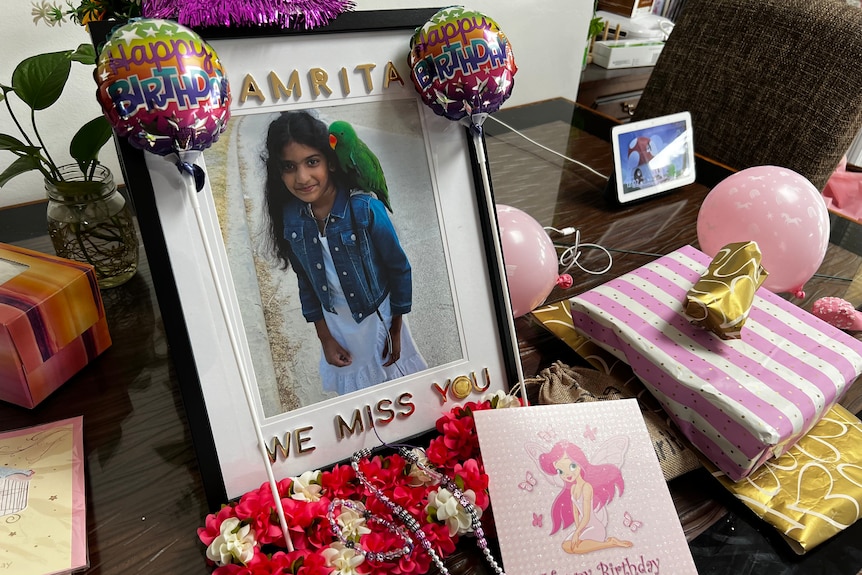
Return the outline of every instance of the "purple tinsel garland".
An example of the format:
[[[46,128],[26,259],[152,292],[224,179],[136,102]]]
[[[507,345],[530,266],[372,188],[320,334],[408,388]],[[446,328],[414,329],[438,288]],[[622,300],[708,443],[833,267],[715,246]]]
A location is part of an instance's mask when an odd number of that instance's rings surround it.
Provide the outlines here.
[[[285,28],[301,28],[310,29],[325,25],[340,14],[354,9],[354,2],[350,0],[143,0],[142,11],[144,17],[152,18],[171,19],[190,27],[221,27],[275,25]]]

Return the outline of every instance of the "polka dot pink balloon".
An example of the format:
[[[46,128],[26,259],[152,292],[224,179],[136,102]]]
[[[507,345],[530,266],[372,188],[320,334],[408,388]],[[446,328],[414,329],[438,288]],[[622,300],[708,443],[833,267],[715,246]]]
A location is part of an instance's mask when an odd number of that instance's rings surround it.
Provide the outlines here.
[[[814,274],[822,262],[829,242],[830,228],[827,207],[821,195],[811,182],[801,175],[787,168],[772,166],[757,166],[737,172],[717,184],[706,197],[698,213],[697,234],[701,250],[713,257],[721,248],[732,242],[755,241],[761,250],[763,266],[769,274],[762,286],[774,292],[790,292],[799,297],[803,296],[802,287]]]

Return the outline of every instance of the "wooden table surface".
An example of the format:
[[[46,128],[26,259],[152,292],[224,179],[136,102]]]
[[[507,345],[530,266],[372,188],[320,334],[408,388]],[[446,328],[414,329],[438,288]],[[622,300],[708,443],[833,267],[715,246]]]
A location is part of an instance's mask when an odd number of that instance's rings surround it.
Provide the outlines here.
[[[209,510],[173,363],[145,253],[137,275],[126,285],[103,292],[113,346],[32,411],[0,402],[0,430],[14,429],[78,415],[84,415],[89,558],[91,574],[166,573],[206,573],[203,548],[195,534]],[[488,120],[486,141],[497,203],[521,208],[545,226],[580,228],[582,242],[596,243],[615,251],[612,271],[599,277],[573,271],[574,285],[570,290],[551,292],[551,301],[569,297],[636,268],[685,244],[697,245],[694,221],[708,188],[728,173],[709,165],[698,175],[703,182],[633,207],[612,209],[603,199],[605,179],[540,148]],[[859,523],[802,559],[793,557],[771,530],[739,509],[709,478],[694,474],[689,481],[671,483],[680,504],[680,514],[702,522],[692,546],[700,573],[857,573],[862,565]],[[561,100],[498,113],[499,117],[542,144],[578,160],[607,175],[611,168],[607,121]],[[803,308],[820,296],[838,296],[862,305],[857,277],[862,259],[851,247],[831,244],[818,276],[807,284]],[[525,376],[532,376],[555,361],[578,363],[578,356],[527,316],[516,321]],[[19,219],[15,210],[0,210],[0,241],[52,252],[37,221],[31,238],[20,237],[20,227],[2,223]],[[600,255],[584,252],[583,266],[603,267]],[[455,571],[484,573],[481,564]],[[735,535],[746,540],[726,541]]]

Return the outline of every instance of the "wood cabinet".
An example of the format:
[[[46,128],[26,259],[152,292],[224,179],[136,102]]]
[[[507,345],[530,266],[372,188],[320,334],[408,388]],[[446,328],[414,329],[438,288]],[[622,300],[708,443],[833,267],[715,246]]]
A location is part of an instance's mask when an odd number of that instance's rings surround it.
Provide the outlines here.
[[[653,67],[626,68],[609,70],[593,64],[589,64],[582,73],[577,96],[577,102],[604,114],[626,122],[633,115],[641,94],[651,74]]]

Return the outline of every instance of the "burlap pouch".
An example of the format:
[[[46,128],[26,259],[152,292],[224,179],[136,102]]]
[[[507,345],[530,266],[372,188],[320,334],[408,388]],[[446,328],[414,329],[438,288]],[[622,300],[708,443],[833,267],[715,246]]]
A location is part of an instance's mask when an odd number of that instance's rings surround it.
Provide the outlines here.
[[[557,360],[552,366],[541,371],[538,376],[525,380],[528,396],[540,405],[585,402],[631,398],[636,397],[642,413],[665,479],[670,480],[701,466],[700,462],[686,439],[677,434],[672,427],[658,404],[641,385],[639,390],[637,382],[631,381],[623,385],[613,377],[591,368],[571,367]]]

